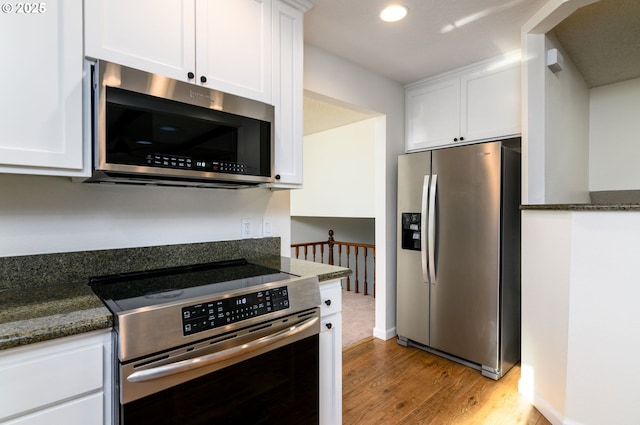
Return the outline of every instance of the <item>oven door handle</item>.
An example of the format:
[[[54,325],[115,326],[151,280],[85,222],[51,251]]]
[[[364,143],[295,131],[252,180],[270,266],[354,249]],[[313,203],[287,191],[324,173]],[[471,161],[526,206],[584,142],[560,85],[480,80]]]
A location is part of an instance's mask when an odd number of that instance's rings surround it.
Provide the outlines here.
[[[135,372],[127,377],[127,381],[134,383],[150,381],[172,375],[174,375],[213,364],[250,352],[254,351],[282,340],[297,334],[309,328],[319,321],[318,317],[313,317],[295,324],[285,329],[238,346],[214,353],[157,367],[150,369]]]

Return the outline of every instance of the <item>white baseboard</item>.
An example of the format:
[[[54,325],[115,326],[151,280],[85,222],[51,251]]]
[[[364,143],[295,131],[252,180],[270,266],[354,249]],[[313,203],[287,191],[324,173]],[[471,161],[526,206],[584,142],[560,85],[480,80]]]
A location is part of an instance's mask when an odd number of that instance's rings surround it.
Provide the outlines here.
[[[522,378],[519,381],[518,386],[519,392],[553,425],[580,425],[578,424],[571,424],[565,420],[562,414],[555,408],[537,393],[535,391],[531,394],[525,389],[529,388],[533,385]]]
[[[373,331],[373,336],[376,338],[380,339],[385,340],[385,341],[395,337],[397,335],[397,331],[396,326],[392,328],[386,330],[378,328],[374,328]]]

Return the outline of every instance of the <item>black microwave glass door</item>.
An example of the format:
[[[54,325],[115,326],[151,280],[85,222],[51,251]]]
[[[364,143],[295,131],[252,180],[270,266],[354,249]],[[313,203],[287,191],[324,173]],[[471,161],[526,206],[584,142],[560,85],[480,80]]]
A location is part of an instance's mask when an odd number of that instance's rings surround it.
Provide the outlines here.
[[[271,123],[224,112],[107,86],[106,101],[106,162],[112,164],[184,169],[194,171],[215,172],[269,177],[271,157]]]
[[[247,424],[256,425],[318,425],[319,418],[319,335],[314,335],[195,379],[121,406],[121,425],[227,425]]]

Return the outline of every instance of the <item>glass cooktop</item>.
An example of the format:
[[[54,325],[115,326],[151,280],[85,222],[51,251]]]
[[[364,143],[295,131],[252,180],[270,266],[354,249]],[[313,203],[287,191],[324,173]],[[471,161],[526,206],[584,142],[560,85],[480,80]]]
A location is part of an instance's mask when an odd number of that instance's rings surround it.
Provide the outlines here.
[[[279,281],[286,281],[297,276],[242,260],[235,260],[137,272],[95,277],[90,278],[89,283],[93,290],[103,301],[112,312],[122,312],[205,296],[226,296],[240,290],[267,283]]]

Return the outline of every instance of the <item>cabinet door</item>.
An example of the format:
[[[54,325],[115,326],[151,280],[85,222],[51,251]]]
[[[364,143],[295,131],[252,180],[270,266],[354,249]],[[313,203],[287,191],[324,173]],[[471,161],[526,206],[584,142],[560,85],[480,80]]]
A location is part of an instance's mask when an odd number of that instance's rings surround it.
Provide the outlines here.
[[[100,392],[63,404],[14,419],[3,424],[8,425],[51,425],[55,424],[74,425],[104,425],[109,423],[103,420],[103,394]]]
[[[0,422],[9,418],[51,407],[88,394],[99,394],[101,400],[104,389],[105,362],[109,360],[105,347],[109,344],[109,332],[101,332],[58,339],[8,350],[0,351]],[[101,408],[96,413],[102,422],[103,412]]]
[[[196,0],[196,82],[222,91],[249,98],[271,103],[272,86],[271,75],[272,60],[271,39],[271,0]]]
[[[320,425],[340,425],[342,421],[342,319],[341,311],[342,302],[342,288],[340,279],[321,283],[320,287],[321,303],[321,326],[319,342],[320,347]]]
[[[521,133],[521,96],[520,61],[505,67],[499,67],[494,69],[490,66],[461,78],[461,95],[462,99],[461,122],[461,132],[467,140],[473,140],[494,139]]]
[[[320,425],[340,425],[342,422],[342,316],[340,312],[323,318],[321,324],[321,329],[319,345],[320,351]]]
[[[0,172],[78,176],[83,174],[82,87],[83,66],[82,55],[82,0],[61,0],[43,3],[6,3],[0,16],[0,25],[3,35],[0,39],[0,52],[3,62],[0,84],[0,115],[2,122],[0,129]]]
[[[411,87],[406,93],[406,134],[406,151],[422,150],[434,147],[455,143],[460,136],[459,123],[460,83],[458,78]]]
[[[85,2],[85,56],[95,59],[103,59],[126,66],[174,78],[180,80],[189,81],[188,72],[195,73],[195,19],[194,0],[183,0],[160,3],[152,0],[91,0]]]
[[[274,10],[273,31],[273,58],[274,62],[273,83],[273,103],[275,107],[275,167],[276,181],[273,186],[277,188],[301,187],[303,179],[303,85],[302,81],[303,73],[303,12],[280,1],[275,1],[273,5]]]

